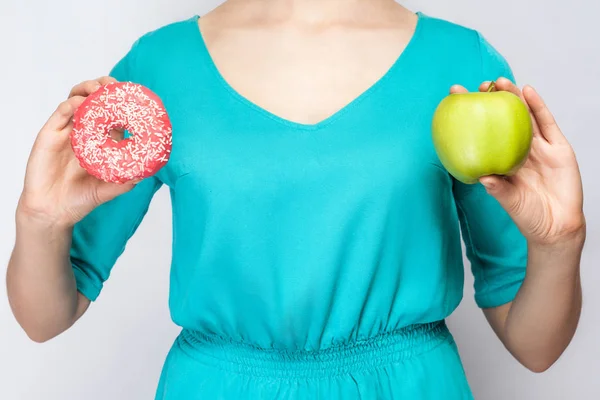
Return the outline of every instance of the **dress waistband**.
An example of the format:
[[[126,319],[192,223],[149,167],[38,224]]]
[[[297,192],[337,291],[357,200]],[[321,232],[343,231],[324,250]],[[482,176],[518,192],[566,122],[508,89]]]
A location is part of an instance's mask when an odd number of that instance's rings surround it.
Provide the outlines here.
[[[258,348],[251,345],[216,337],[207,336],[196,331],[184,329],[179,336],[177,342],[182,351],[204,364],[227,371],[256,376],[276,378],[327,377],[381,367],[402,361],[428,351],[445,341],[451,336],[444,321],[437,321],[432,323],[413,325],[388,333],[352,343],[314,351],[302,350],[287,350]]]

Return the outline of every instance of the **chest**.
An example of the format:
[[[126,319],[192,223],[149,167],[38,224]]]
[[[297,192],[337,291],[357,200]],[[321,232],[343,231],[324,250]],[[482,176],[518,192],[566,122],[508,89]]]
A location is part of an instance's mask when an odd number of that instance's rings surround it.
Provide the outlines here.
[[[235,41],[227,41],[228,46],[213,45],[212,51],[180,52],[180,58],[173,58],[168,67],[161,70],[161,78],[153,87],[161,94],[173,123],[173,153],[163,174],[169,185],[174,186],[179,177],[186,175],[200,196],[272,198],[275,193],[293,193],[301,190],[346,191],[351,186],[366,193],[422,190],[424,181],[449,183],[433,148],[431,137],[431,118],[446,85],[431,83],[431,75],[417,57],[397,56],[403,49],[376,51],[380,58],[348,62],[349,73],[336,64],[357,52],[339,50],[337,55],[327,54],[327,45],[315,43],[295,47],[295,51],[285,50],[281,44],[262,38],[258,41],[264,46],[246,54],[243,46],[230,48]],[[336,83],[355,91],[352,95],[336,90]],[[233,58],[218,54],[227,51],[236,53]],[[361,75],[358,71],[372,71]],[[316,52],[318,57],[308,55]]]
[[[239,102],[228,93],[216,93],[210,101],[190,102],[181,106],[172,115],[174,126],[174,150],[166,170],[175,178],[186,176],[187,188],[193,190],[198,197],[210,198],[217,202],[245,203],[264,202],[272,205],[279,201],[286,202],[303,193],[320,192],[322,200],[329,197],[363,199],[375,197],[393,198],[396,194],[417,194],[447,180],[447,174],[440,166],[431,144],[430,115],[421,98],[391,98],[385,95],[386,87],[376,87],[372,94],[344,109],[323,123],[312,125],[295,124]]]
[[[407,31],[399,29],[365,30],[355,29],[308,33],[289,28],[275,29],[259,29],[245,30],[241,33],[224,30],[214,40],[207,31],[204,43],[206,52],[217,75],[232,89],[251,102],[284,119],[305,124],[315,124],[331,116],[368,90],[389,71],[400,58],[409,40]]]

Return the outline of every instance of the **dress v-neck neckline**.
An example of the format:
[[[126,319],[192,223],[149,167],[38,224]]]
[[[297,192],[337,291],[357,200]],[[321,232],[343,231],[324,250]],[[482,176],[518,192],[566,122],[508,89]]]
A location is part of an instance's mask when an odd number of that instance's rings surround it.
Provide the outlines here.
[[[208,63],[208,67],[219,82],[236,100],[275,121],[294,129],[305,130],[318,130],[332,123],[354,108],[360,103],[367,98],[377,89],[404,64],[420,38],[426,15],[419,11],[415,13],[417,16],[417,22],[413,33],[406,46],[391,65],[382,76],[358,95],[336,111],[331,114],[327,117],[315,123],[307,123],[297,122],[280,116],[259,105],[240,93],[227,81],[218,68],[208,48],[199,25],[200,16],[196,15],[190,20],[193,30],[193,34],[197,39],[200,49]]]

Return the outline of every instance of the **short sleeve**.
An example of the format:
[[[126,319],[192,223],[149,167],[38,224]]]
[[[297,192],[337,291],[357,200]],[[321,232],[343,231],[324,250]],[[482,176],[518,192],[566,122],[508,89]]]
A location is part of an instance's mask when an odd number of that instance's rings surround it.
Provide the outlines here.
[[[149,177],[138,183],[134,189],[106,203],[99,206],[74,226],[70,251],[70,259],[78,290],[91,301],[95,301],[103,288],[103,283],[108,279],[109,275],[119,256],[123,253],[126,244],[140,224],[148,209],[152,198],[163,183],[155,177]],[[120,60],[111,71],[110,75],[120,81],[134,80],[135,44],[127,55]]]
[[[479,33],[477,33],[479,43],[479,47],[481,64],[481,71],[482,75],[479,83],[486,81],[494,81],[501,77],[507,78],[516,84],[516,81],[512,70],[506,59],[499,53],[497,49],[490,44],[486,38]]]
[[[110,76],[114,78],[118,81],[129,81],[134,79],[136,64],[137,56],[139,49],[140,38],[133,44],[129,50],[113,67],[109,74]]]
[[[475,301],[480,308],[491,308],[505,304],[513,300],[524,279],[527,261],[527,241],[508,214],[494,198],[486,192],[485,188],[479,183],[468,185],[455,180],[453,190],[466,251],[474,278]],[[505,59],[479,34],[482,70],[480,82],[497,79],[503,77],[515,81],[512,71]]]

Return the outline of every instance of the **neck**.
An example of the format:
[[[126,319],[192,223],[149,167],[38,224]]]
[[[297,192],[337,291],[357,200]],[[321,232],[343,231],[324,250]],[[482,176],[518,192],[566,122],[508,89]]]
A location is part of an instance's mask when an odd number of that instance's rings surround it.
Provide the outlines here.
[[[295,21],[310,24],[318,24],[334,20],[353,19],[369,15],[385,9],[391,5],[396,5],[395,0],[229,0],[233,2],[245,3],[246,6],[259,7],[265,18],[276,20],[282,20]]]

